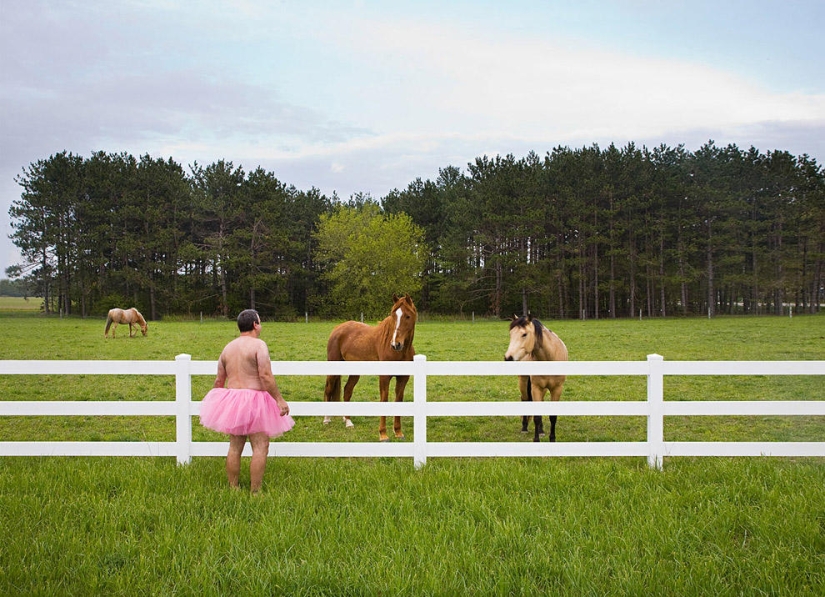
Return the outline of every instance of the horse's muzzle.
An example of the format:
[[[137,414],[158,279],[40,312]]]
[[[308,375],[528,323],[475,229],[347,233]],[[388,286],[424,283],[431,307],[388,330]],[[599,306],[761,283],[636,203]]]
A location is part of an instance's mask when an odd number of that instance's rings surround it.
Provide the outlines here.
[[[505,358],[504,360],[509,362],[514,360],[512,356],[505,356]]]
[[[404,347],[403,343],[395,343],[391,344],[391,346],[394,351],[398,352],[402,351]]]

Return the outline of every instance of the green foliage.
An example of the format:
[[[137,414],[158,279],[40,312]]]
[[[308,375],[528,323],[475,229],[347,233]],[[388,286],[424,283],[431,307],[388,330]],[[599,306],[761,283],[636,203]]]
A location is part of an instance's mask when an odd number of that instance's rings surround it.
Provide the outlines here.
[[[0,279],[0,296],[11,297],[28,297],[32,296],[27,283],[22,280],[18,280]]]
[[[393,294],[417,294],[421,288],[421,274],[427,257],[422,230],[404,213],[384,215],[376,203],[368,203],[360,207],[340,206],[332,213],[322,215],[315,238],[317,243],[317,260],[327,267],[324,277],[329,283],[329,293],[324,312],[356,318],[360,312],[371,318],[384,317],[388,311],[388,302]]]
[[[267,317],[368,313],[375,317],[389,292],[411,292],[423,313],[493,315],[543,311],[562,319],[744,314],[818,313],[825,298],[825,171],[810,157],[716,145],[711,140],[693,153],[678,147],[558,147],[544,155],[479,157],[467,165],[466,174],[454,167],[441,168],[436,181],[418,179],[378,201],[358,193],[344,206],[313,189],[300,192],[259,167],[250,173],[223,160],[204,166],[194,164],[189,175],[174,161],[99,152],[86,159],[64,152],[33,163],[17,178],[22,194],[9,211],[14,240],[24,261],[8,269],[7,275],[29,281],[29,292],[44,297],[46,312],[96,314],[102,297],[116,294],[144,307],[149,320],[172,314],[231,316],[242,308],[255,307]],[[341,219],[341,229],[318,236],[320,224],[329,230],[332,218]]]

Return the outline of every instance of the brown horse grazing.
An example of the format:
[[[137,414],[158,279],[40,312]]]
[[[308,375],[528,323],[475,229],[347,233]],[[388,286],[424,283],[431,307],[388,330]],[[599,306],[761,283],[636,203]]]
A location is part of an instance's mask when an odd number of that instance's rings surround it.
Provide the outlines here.
[[[112,337],[115,338],[115,331],[118,324],[129,324],[129,336],[133,338],[132,326],[140,327],[143,336],[147,336],[148,327],[147,323],[141,313],[135,308],[131,308],[126,310],[118,308],[113,308],[108,313],[104,336],[107,339],[110,328],[112,329]]]
[[[568,352],[566,346],[558,336],[528,314],[521,317],[514,315],[510,325],[510,343],[505,356],[505,361],[568,361]],[[551,401],[559,401],[566,376],[519,376],[519,387],[522,401],[543,401],[545,395],[549,390]],[[535,442],[540,441],[538,436],[543,435],[542,415],[534,415]],[[556,415],[549,415],[551,427],[549,441],[555,442]],[[522,416],[522,432],[527,433],[529,416]]]
[[[327,348],[328,361],[412,361],[415,354],[413,342],[417,313],[416,307],[408,294],[403,297],[393,296],[394,303],[388,317],[376,326],[370,326],[360,322],[348,321],[335,327],[329,338]],[[324,401],[339,401],[341,397],[341,376],[331,375],[326,378]],[[395,395],[396,402],[403,401],[405,387],[410,376],[396,376]],[[394,376],[379,376],[380,401],[384,402],[388,401],[390,380]],[[360,376],[350,375],[344,388],[344,401],[349,402]],[[385,416],[380,416],[379,437],[380,441],[388,441]],[[394,431],[396,439],[403,439],[400,417],[396,416],[394,420]],[[347,427],[353,427],[352,421],[347,417],[343,417]],[[325,417],[324,424],[329,423],[330,417]]]

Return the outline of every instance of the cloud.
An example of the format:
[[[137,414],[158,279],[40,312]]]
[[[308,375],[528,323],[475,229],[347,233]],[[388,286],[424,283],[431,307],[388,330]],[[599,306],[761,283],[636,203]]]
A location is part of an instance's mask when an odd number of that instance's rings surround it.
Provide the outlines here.
[[[754,82],[708,65],[681,61],[657,59],[595,48],[579,40],[524,38],[481,31],[469,32],[450,27],[422,23],[358,20],[336,37],[337,42],[365,60],[374,55],[375,69],[388,76],[383,105],[409,107],[408,96],[423,107],[424,129],[484,132],[489,135],[513,135],[526,139],[653,135],[699,127],[733,127],[768,122],[825,122],[825,95],[806,95],[798,93],[771,93]],[[397,111],[390,107],[387,112],[392,119]]]
[[[300,3],[207,2],[196,10],[163,0],[68,5],[34,1],[4,5],[0,26],[0,212],[19,194],[12,177],[31,162],[64,150],[86,155],[97,150],[170,157],[185,165],[226,159],[249,170],[261,164],[285,183],[346,197],[360,191],[379,197],[420,177],[435,179],[439,168],[465,165],[479,155],[542,153],[560,145],[685,144],[690,151],[709,140],[825,158],[825,94],[773,90],[759,77],[759,66],[750,66],[751,79],[708,59],[712,52],[671,54],[635,52],[603,34],[588,40],[564,27],[517,27],[517,19],[544,11],[534,3],[495,11],[482,5],[464,19],[463,8],[439,7],[439,19],[432,18],[433,5],[410,7]],[[508,25],[489,20],[491,15],[507,13]],[[822,89],[815,70],[807,89]],[[781,57],[803,52],[786,44]]]

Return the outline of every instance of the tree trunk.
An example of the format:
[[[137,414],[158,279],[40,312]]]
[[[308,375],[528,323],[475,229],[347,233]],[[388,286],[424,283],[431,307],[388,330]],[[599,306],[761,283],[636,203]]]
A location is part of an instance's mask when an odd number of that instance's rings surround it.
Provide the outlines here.
[[[708,311],[708,316],[712,318],[715,314],[715,307],[716,303],[715,299],[714,276],[713,254],[712,233],[712,226],[709,220],[707,224],[708,229],[707,252],[707,269],[708,287],[707,291]]]

